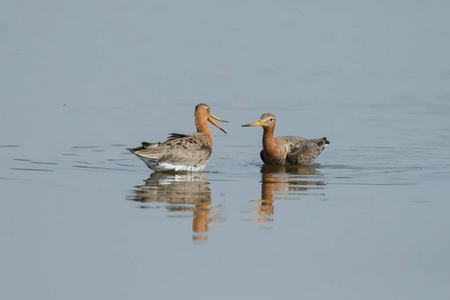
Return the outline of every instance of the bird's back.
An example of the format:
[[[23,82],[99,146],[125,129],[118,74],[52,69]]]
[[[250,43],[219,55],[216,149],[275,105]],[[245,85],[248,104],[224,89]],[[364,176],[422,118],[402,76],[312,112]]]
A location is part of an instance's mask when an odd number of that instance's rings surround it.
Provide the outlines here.
[[[324,149],[329,142],[326,138],[314,139],[309,140],[301,137],[289,136],[280,136],[274,138],[275,142],[279,145],[279,157],[274,159],[275,158],[265,157],[264,150],[260,153],[261,158],[264,163],[268,164],[291,165],[307,165],[313,162],[317,157]]]
[[[167,140],[161,143],[149,143],[143,142],[141,147],[128,149],[146,163],[151,169],[158,171],[174,170],[177,171],[198,171],[204,168],[209,160],[212,150],[212,144],[210,140],[199,132],[189,134],[183,134],[171,133]]]

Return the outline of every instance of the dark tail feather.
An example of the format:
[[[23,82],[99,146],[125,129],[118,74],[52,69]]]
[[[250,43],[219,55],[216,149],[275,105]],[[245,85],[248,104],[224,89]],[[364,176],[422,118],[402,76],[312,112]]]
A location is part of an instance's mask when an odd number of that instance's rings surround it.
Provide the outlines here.
[[[135,153],[137,151],[145,149],[144,147],[137,147],[135,148],[127,148],[125,149],[131,152],[131,153]]]
[[[160,145],[162,143],[155,143],[141,142],[142,146],[134,148],[125,148],[128,150],[133,153],[135,153],[137,151],[148,149],[155,147]]]
[[[312,141],[318,145],[321,149],[322,151],[326,146],[327,145],[331,143],[325,138],[327,137],[323,137],[323,138],[312,139]]]

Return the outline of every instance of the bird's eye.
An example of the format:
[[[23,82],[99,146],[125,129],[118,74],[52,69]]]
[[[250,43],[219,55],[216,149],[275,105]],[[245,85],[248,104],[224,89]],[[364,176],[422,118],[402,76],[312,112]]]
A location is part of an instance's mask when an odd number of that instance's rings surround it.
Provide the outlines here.
[[[273,121],[273,118],[270,118],[270,121]]]

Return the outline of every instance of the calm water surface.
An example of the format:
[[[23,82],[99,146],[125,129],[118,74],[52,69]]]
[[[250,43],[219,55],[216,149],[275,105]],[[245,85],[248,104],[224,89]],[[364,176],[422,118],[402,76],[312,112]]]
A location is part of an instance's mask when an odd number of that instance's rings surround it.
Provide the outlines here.
[[[164,2],[89,4],[80,1],[72,5],[7,1],[2,3],[0,31],[7,47],[1,52],[2,62],[0,167],[1,207],[0,294],[6,299],[134,299],[446,299],[450,293],[450,227],[448,222],[450,183],[450,42],[448,15],[450,8],[445,2],[392,3],[387,1],[357,5],[348,1],[261,3],[258,8],[245,2],[170,4]],[[212,127],[215,151],[203,172],[174,174],[154,173],[124,148],[139,145],[141,141],[163,141],[169,132],[189,133],[194,131],[193,114],[197,103],[206,102],[215,116],[231,121],[224,125],[227,135]],[[296,167],[263,167],[260,158],[262,128],[240,128],[242,124],[254,122],[266,111],[277,115],[276,135],[296,135],[309,138],[326,137],[332,142],[311,166]]]

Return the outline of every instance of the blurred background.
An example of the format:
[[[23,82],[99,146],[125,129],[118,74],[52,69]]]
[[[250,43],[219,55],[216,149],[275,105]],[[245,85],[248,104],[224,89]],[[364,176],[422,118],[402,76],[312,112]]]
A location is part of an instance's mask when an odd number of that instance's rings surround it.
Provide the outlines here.
[[[448,226],[450,163],[450,1],[355,1],[351,0],[209,1],[5,1],[0,1],[0,148],[1,224],[0,275],[3,298],[66,299],[125,299],[146,297],[168,299],[443,299],[449,295],[450,230]],[[124,149],[145,142],[163,141],[170,132],[189,133],[195,131],[193,116],[195,104],[206,102],[214,115],[231,122],[223,125],[227,135],[212,127],[215,151],[203,173],[177,176],[152,173],[144,164]],[[239,127],[257,120],[266,111],[277,115],[276,135],[294,135],[309,138],[326,137],[332,142],[311,167],[294,170],[263,170],[259,157],[262,129]]]

